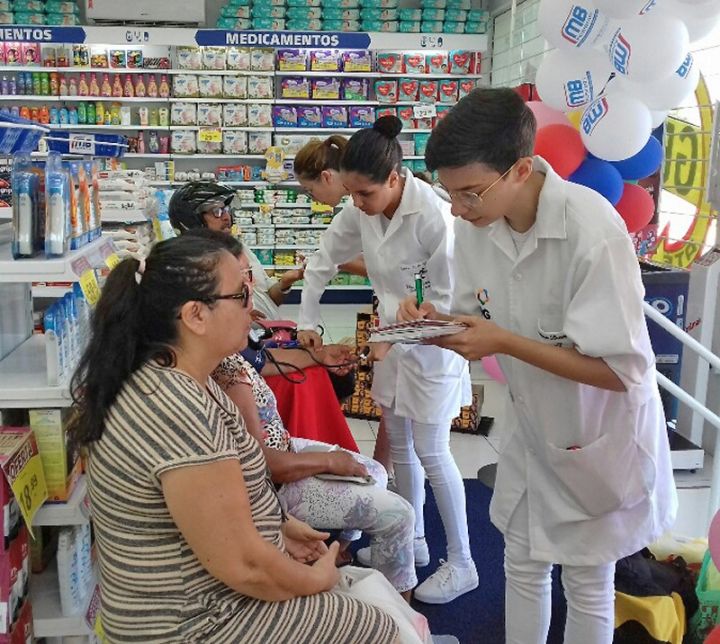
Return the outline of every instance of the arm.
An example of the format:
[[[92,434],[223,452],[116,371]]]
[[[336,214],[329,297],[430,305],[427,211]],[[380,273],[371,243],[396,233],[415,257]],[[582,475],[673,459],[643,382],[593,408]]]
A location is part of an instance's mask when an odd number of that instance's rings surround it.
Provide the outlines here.
[[[302,369],[318,366],[318,363],[328,368],[332,368],[336,365],[340,365],[334,371],[341,375],[348,372],[356,361],[348,347],[341,345],[325,345],[318,349],[310,347],[305,350],[293,349],[279,349],[275,348],[267,350],[277,362],[293,366]],[[271,360],[268,360],[260,373],[265,377],[277,375],[281,373]]]
[[[301,453],[285,452],[265,446],[256,404],[249,384],[237,383],[224,390],[225,392],[237,406],[246,424],[248,430],[261,446],[265,455],[274,483],[287,483],[300,480],[321,473],[349,474],[361,476],[366,474],[365,468],[354,460],[350,454],[344,451],[328,452],[315,452]]]
[[[208,464],[175,468],[161,474],[160,479],[167,506],[176,525],[203,566],[210,574],[237,592],[266,601],[281,601],[330,590],[338,580],[338,574],[334,564],[337,550],[335,544],[311,567],[296,562],[259,534],[253,522],[249,501],[240,463],[234,458]]]
[[[304,269],[292,269],[284,272],[280,278],[272,284],[268,290],[268,294],[275,304],[279,306],[282,304],[288,292],[295,282],[303,279]]]
[[[364,259],[362,255],[361,255],[355,259],[345,263],[339,266],[340,270],[347,273],[364,277],[368,276],[367,272],[367,268],[365,264]]]
[[[301,300],[298,330],[315,330],[320,319],[320,299],[327,284],[338,272],[338,265],[356,258],[362,252],[362,243],[358,212],[351,206],[345,206],[321,236],[319,250],[311,255],[306,265]]]

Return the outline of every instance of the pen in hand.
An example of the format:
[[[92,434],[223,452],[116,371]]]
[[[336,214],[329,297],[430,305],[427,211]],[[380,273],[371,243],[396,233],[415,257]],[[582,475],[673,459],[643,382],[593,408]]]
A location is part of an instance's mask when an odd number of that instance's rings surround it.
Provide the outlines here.
[[[417,305],[418,308],[423,302],[423,282],[421,274],[417,273],[414,277],[415,290]]]

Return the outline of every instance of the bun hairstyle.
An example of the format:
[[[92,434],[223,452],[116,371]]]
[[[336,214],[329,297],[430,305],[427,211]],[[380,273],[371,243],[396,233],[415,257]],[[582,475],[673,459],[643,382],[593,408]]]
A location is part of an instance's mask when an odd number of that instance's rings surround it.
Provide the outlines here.
[[[317,180],[323,171],[328,170],[340,171],[340,159],[348,143],[347,139],[339,135],[332,135],[323,141],[316,139],[310,141],[297,153],[294,162],[294,169],[296,176],[309,180]]]
[[[340,162],[341,170],[348,172],[353,172],[366,176],[374,183],[380,184],[385,183],[393,170],[400,172],[403,158],[401,148],[397,138],[402,130],[402,123],[396,116],[386,115],[374,122],[373,127],[360,130],[351,137]]]

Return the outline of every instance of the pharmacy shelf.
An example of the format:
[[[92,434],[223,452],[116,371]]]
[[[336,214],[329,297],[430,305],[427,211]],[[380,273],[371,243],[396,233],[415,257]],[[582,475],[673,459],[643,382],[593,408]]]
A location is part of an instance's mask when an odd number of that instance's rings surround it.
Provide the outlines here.
[[[138,153],[125,153],[121,159],[130,158],[148,158],[158,160],[168,160],[171,158],[171,154],[160,154]]]
[[[448,79],[452,80],[475,79],[483,79],[483,74],[463,74],[441,73],[422,73],[424,74],[406,72],[404,73],[378,73],[376,77],[383,78],[404,78],[421,80],[428,79]]]
[[[139,209],[133,210],[116,210],[103,208],[101,212],[101,223],[123,223],[127,224],[138,223],[143,223],[149,221],[144,211]]]
[[[290,133],[301,134],[309,132],[346,133],[353,133],[363,128],[329,128],[319,127],[315,128],[303,127],[277,127],[273,130],[277,133]]]
[[[207,130],[236,131],[253,131],[272,132],[273,128],[270,126],[203,126],[193,125],[185,126],[171,125],[168,129],[180,131],[186,130],[190,131]],[[258,154],[258,157],[265,158],[264,156]]]
[[[268,247],[280,250],[304,250],[317,251],[319,247],[316,245],[304,245],[284,244],[275,242],[274,246]]]
[[[241,230],[260,229],[325,229],[329,227],[329,224],[291,224],[269,223],[267,224],[252,224],[248,225],[238,224],[238,226]]]
[[[278,265],[272,264],[270,265],[262,265],[263,268],[267,270],[290,270],[304,268],[304,266],[300,265]]]
[[[218,75],[241,76],[273,76],[277,73],[273,71],[234,70],[229,69],[219,70],[205,70],[183,69],[173,69],[169,70],[163,70],[163,72],[172,75]],[[151,73],[149,69],[147,73]]]
[[[62,297],[67,293],[71,291],[72,287],[65,285],[42,285],[38,284],[31,287],[32,298],[58,298]]]
[[[258,76],[273,76],[275,71],[229,70],[202,70],[174,69],[124,68],[105,68],[78,66],[59,67],[55,66],[44,67],[16,66],[7,66],[0,66],[0,72],[47,72],[72,73],[125,74],[147,74],[172,75],[185,74],[208,75],[235,75]]]
[[[73,269],[73,264],[83,258],[95,258],[99,253],[102,244],[112,244],[109,240],[101,237],[77,250],[68,252],[64,257],[50,259],[42,257],[13,260],[9,242],[0,245],[0,282],[68,281],[73,282],[79,280],[79,276]]]
[[[53,638],[90,636],[92,632],[85,619],[86,612],[92,597],[97,578],[97,568],[94,569],[94,579],[90,586],[83,611],[78,615],[67,617],[63,615],[61,609],[57,562],[54,558],[46,570],[39,574],[32,574],[30,580],[30,592],[33,616],[34,634],[36,638]]]
[[[264,99],[248,98],[244,99],[232,98],[224,98],[206,97],[202,98],[194,97],[183,98],[179,97],[174,97],[167,99],[162,99],[166,102],[175,103],[229,103],[252,104],[272,104],[276,102],[276,99],[272,98]]]
[[[300,104],[307,105],[330,106],[352,106],[356,105],[369,106],[378,106],[382,104],[375,100],[344,100],[322,99],[308,99],[304,98],[298,99],[284,99],[280,98],[274,100],[274,103],[280,105],[293,105]]]
[[[169,129],[169,126],[165,125],[161,126],[137,125],[99,125],[79,124],[75,125],[67,124],[49,124],[48,127],[52,129],[65,130],[103,130],[114,131],[118,130],[137,131],[164,131]]]
[[[94,96],[61,96],[19,95],[0,95],[0,101],[16,101],[39,102],[106,102],[129,103],[167,103],[174,99],[155,97],[116,97]]]
[[[59,408],[71,406],[72,401],[68,386],[51,386],[47,384],[47,369],[45,339],[42,334],[35,334],[19,346],[0,362],[0,408]]]
[[[11,206],[7,206],[5,207],[0,207],[0,220],[7,220],[12,218],[12,208]]]
[[[240,207],[243,208],[259,208],[262,206],[270,206],[275,209],[283,209],[285,208],[298,209],[300,208],[307,209],[311,208],[311,203],[295,203],[287,202],[267,203],[245,202],[241,202]]]
[[[351,285],[330,285],[326,286],[325,290],[372,290],[372,287],[369,285],[358,285],[355,284]],[[292,290],[302,291],[303,286],[292,286],[291,289]]]
[[[68,526],[85,524],[90,518],[90,501],[87,486],[86,475],[81,475],[68,501],[64,503],[46,503],[38,510],[33,520],[33,526]]]
[[[482,79],[482,74],[461,74],[439,73],[425,73],[421,74],[408,72],[404,73],[385,73],[376,71],[366,72],[317,71],[305,71],[301,70],[295,71],[279,70],[273,73],[279,77],[339,77],[344,78],[348,77],[353,78],[408,78],[421,80],[426,79]]]

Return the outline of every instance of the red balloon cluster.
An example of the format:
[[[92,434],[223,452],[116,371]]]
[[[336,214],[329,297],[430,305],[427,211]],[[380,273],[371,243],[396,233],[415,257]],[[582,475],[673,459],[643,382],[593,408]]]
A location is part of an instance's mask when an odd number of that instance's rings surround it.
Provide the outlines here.
[[[639,231],[649,224],[653,216],[655,207],[654,200],[647,190],[640,186],[635,184],[626,183],[620,200],[615,206],[617,210],[623,218],[630,233],[634,233]]]
[[[577,130],[570,125],[552,124],[541,128],[537,131],[534,153],[544,158],[560,176],[566,179],[579,167],[585,158],[586,151],[580,135]]]

